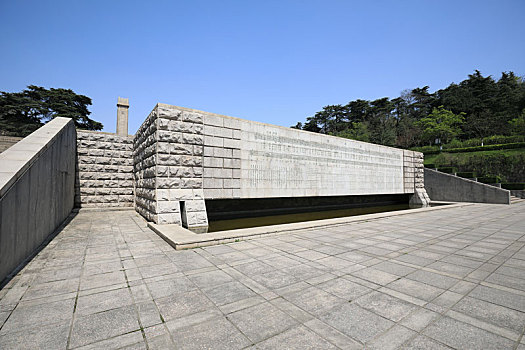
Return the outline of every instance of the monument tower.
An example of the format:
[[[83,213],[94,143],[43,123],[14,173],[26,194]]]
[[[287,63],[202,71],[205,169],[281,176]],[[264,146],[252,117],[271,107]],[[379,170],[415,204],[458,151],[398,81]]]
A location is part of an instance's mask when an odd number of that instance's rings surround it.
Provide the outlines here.
[[[118,97],[117,108],[117,126],[116,131],[117,135],[124,136],[128,136],[128,116],[129,102],[128,98],[124,98]]]

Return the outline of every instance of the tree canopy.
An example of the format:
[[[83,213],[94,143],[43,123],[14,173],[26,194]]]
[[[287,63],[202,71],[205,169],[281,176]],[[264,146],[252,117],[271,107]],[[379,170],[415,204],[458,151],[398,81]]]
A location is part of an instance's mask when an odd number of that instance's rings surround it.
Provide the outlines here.
[[[457,115],[448,110],[444,109],[443,106],[437,108],[433,108],[432,112],[426,117],[421,118],[416,124],[423,129],[423,138],[426,140],[435,141],[439,144],[446,143],[450,141],[461,132],[460,127],[464,121],[463,112]]]
[[[372,142],[385,145],[406,148],[423,145],[438,139],[444,142],[454,138],[462,140],[473,138],[483,138],[495,135],[508,135],[522,132],[523,118],[525,111],[525,79],[517,76],[512,72],[503,72],[497,81],[490,76],[485,77],[477,70],[460,83],[451,83],[448,87],[431,93],[428,86],[403,91],[400,96],[393,99],[386,97],[371,101],[359,99],[350,102],[345,105],[328,105],[312,116],[307,118],[305,123],[298,123],[294,128]],[[439,122],[440,118],[455,119],[454,123],[447,126]],[[441,128],[449,130],[438,135],[436,131]],[[429,128],[430,122],[436,123],[433,128]]]
[[[87,109],[92,102],[90,98],[86,96],[77,94],[70,89],[54,88],[47,89],[39,86],[29,85],[26,90],[19,92],[0,92],[0,134],[8,135],[25,136],[29,134],[55,117],[63,117],[72,118],[77,128],[91,130],[100,130],[104,127],[101,123],[93,120],[88,117],[91,112]]]

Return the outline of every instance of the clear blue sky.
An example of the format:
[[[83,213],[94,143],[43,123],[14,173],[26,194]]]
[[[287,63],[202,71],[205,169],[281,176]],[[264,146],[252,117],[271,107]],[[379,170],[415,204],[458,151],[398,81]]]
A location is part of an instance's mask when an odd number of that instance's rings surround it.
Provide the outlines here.
[[[0,91],[20,91],[30,84],[51,87],[70,88],[93,99],[91,118],[103,122],[105,131],[115,131],[117,96],[130,98],[130,133],[134,133],[156,103],[161,102],[285,126],[294,125],[329,104],[344,104],[355,99],[374,99],[386,96],[394,98],[403,90],[429,85],[431,91],[446,87],[449,83],[462,81],[475,69],[498,78],[502,71],[513,71],[519,75],[525,75],[525,0],[427,1],[423,0],[361,1],[251,1],[247,0],[231,1],[48,1],[0,0]]]

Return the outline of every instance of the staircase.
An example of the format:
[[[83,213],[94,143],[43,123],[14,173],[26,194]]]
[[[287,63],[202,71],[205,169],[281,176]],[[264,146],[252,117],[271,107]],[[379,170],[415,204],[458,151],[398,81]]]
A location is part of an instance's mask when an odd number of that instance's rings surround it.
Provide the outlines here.
[[[511,195],[510,198],[510,204],[514,204],[525,201],[525,199],[514,196]]]

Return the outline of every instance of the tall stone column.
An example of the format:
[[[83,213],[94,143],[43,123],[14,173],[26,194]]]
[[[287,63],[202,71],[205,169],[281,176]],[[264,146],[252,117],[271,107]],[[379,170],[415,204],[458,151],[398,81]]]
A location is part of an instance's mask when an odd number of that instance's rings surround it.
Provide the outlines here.
[[[423,159],[424,161],[423,153],[407,150],[403,150],[404,156],[404,185],[405,193],[411,194],[409,201],[410,208],[426,207],[430,205],[430,199],[424,187],[424,170]]]
[[[124,98],[118,97],[117,108],[117,126],[116,131],[117,135],[124,136],[128,136],[128,116],[129,102],[128,98]]]

